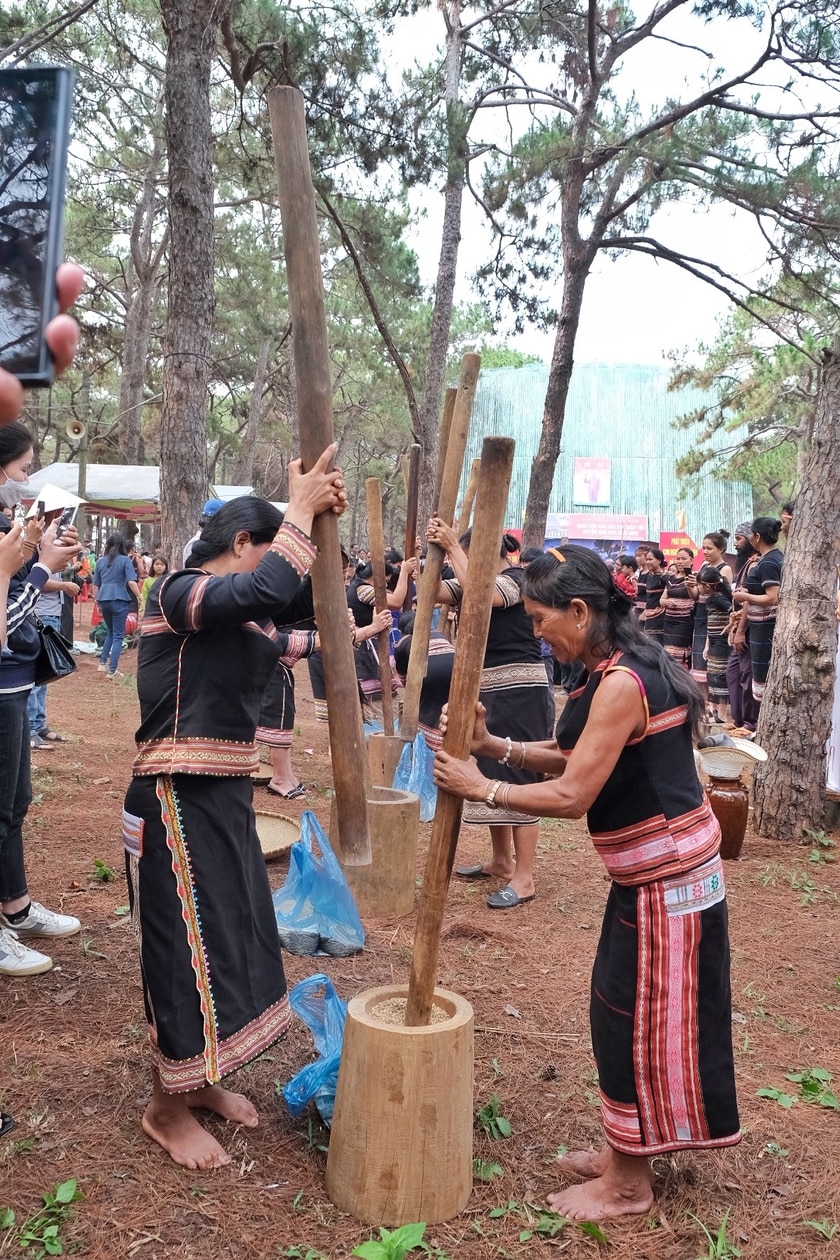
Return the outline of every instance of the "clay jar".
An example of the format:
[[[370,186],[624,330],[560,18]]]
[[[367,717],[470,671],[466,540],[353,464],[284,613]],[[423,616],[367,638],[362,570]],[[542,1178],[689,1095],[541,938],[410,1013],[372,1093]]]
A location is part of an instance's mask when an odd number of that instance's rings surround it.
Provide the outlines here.
[[[721,827],[721,841],[720,854],[723,859],[735,860],[739,857],[744,841],[748,815],[748,789],[741,779],[720,778],[709,774],[707,793],[711,808]]]

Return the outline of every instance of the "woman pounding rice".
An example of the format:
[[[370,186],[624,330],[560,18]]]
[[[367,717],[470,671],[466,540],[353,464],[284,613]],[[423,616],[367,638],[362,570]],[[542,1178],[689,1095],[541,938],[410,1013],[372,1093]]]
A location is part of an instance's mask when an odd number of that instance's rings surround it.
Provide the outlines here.
[[[473,761],[463,762],[441,751],[436,754],[435,777],[438,786],[463,798],[550,817],[587,818],[590,834],[612,880],[592,976],[590,1022],[601,1096],[605,1145],[601,1151],[572,1152],[558,1161],[563,1171],[588,1180],[549,1195],[550,1208],[574,1220],[590,1220],[648,1211],[654,1201],[648,1157],[667,1151],[733,1146],[740,1138],[733,1069],[727,914],[720,850],[720,831],[697,776],[691,743],[704,709],[696,685],[636,623],[631,594],[590,549],[566,545],[533,562],[525,581],[525,608],[559,660],[584,662],[589,677],[564,707],[553,741],[513,745],[518,762],[556,778],[529,784],[501,784],[485,778]],[[507,748],[504,736],[488,734],[479,705],[472,753],[501,760]]]
[[[336,448],[331,445],[306,475],[297,460],[289,463],[289,504],[284,516],[266,500],[248,496],[229,502],[212,517],[193,546],[188,569],[166,575],[150,592],[142,628],[137,677],[141,716],[137,751],[123,815],[130,904],[139,940],[142,978],[153,1051],[153,1096],[143,1115],[142,1128],[181,1166],[204,1169],[227,1165],[230,1156],[191,1114],[198,1107],[251,1128],[259,1122],[256,1110],[244,1096],[221,1088],[222,1077],[257,1057],[286,1031],[290,1012],[270,887],[255,827],[250,776],[257,763],[254,739],[262,695],[286,641],[277,626],[297,620],[296,599],[317,552],[309,537],[314,515],[324,511],[342,512],[347,501],[340,472],[331,467]]]

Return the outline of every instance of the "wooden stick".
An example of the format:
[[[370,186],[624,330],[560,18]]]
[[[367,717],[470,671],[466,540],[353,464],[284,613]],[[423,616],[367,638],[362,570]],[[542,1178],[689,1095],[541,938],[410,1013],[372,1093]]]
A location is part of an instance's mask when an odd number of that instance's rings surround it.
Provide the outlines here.
[[[470,474],[465,493],[458,525],[458,532],[459,536],[468,529],[477,487],[480,468],[480,458],[475,458],[472,463]]]
[[[406,490],[406,525],[404,554],[407,560],[410,556],[417,556],[418,551],[417,540],[418,509],[419,499],[421,446],[413,443],[409,450],[408,475]],[[404,599],[403,610],[410,610],[413,600],[410,582]]]
[[[449,697],[448,724],[443,743],[444,751],[463,760],[469,756],[496,577],[498,572],[500,539],[503,531],[515,443],[509,438],[488,437],[483,442],[474,529],[470,547],[468,572],[459,621],[459,633]],[[428,1025],[434,991],[437,956],[448,887],[458,839],[463,804],[461,799],[439,789],[416,925],[405,1022],[408,1026]]]
[[[458,390],[450,388],[445,391],[440,433],[434,492],[434,504],[436,508],[440,501],[440,497],[454,411]]]
[[[437,601],[444,554],[438,545],[429,543],[424,570],[418,584],[418,599],[405,690],[400,736],[405,742],[412,742],[417,733],[422,683],[426,672],[433,611]],[[472,407],[480,366],[480,356],[467,353],[462,361],[461,375],[453,407],[444,465],[441,471],[439,495],[436,508],[437,514],[448,522],[453,519],[468,433]]]
[[[365,480],[373,584],[375,595],[375,607],[377,612],[387,607],[387,593],[384,558],[384,534],[380,480],[376,477],[370,477]],[[385,734],[394,737],[394,722],[389,634],[385,630],[378,635],[377,646],[382,694],[383,727]]]
[[[283,232],[292,330],[301,454],[303,469],[309,470],[334,438],[332,389],[318,227],[309,160],[303,98],[296,88],[278,87],[268,92],[268,99]],[[371,859],[367,814],[369,779],[359,695],[348,625],[337,516],[330,512],[315,517],[312,534],[320,554],[312,570],[313,599],[323,654],[335,796],[343,861],[349,865],[368,865]]]

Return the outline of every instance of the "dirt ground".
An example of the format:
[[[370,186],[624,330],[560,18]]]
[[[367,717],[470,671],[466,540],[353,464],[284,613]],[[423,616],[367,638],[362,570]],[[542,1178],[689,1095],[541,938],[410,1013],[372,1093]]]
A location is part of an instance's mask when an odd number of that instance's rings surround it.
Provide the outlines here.
[[[663,1260],[739,1256],[765,1260],[840,1254],[839,1116],[830,1093],[808,1103],[786,1075],[822,1069],[840,1075],[840,963],[837,953],[840,870],[802,848],[781,847],[749,834],[741,861],[727,864],[733,952],[733,1028],[744,1141],[728,1152],[687,1154],[655,1159],[657,1202],[650,1216],[606,1224],[606,1247],[571,1224],[551,1236],[558,1223],[537,1215],[547,1193],[560,1183],[551,1163],[559,1145],[586,1146],[599,1140],[599,1114],[587,1022],[588,978],[608,884],[581,823],[550,822],[541,829],[537,900],[512,912],[486,909],[487,885],[456,883],[451,888],[441,950],[438,981],[471,1001],[476,1020],[475,1109],[497,1096],[513,1136],[492,1141],[476,1123],[474,1155],[502,1169],[489,1183],[477,1180],[467,1208],[457,1219],[429,1227],[426,1238],[435,1255],[466,1260],[565,1253]],[[50,948],[56,967],[45,975],[0,983],[0,1104],[17,1117],[17,1129],[0,1144],[0,1206],[14,1209],[16,1224],[0,1232],[0,1256],[39,1255],[38,1246],[20,1249],[20,1227],[56,1184],[75,1177],[84,1196],[59,1231],[63,1249],[97,1260],[215,1260],[222,1257],[345,1257],[376,1232],[332,1207],[324,1191],[326,1132],[313,1111],[294,1121],[275,1091],[312,1057],[311,1035],[297,1021],[284,1041],[235,1078],[262,1111],[259,1129],[245,1132],[208,1122],[234,1156],[230,1167],[210,1174],[182,1171],[143,1136],[138,1121],[149,1087],[147,1045],[134,943],[126,916],[119,822],[137,718],[134,651],[123,655],[126,679],[114,686],[95,672],[95,657],[82,657],[77,674],[49,688],[48,721],[70,741],[37,756],[26,842],[31,891],[39,900],[82,918],[83,932]],[[371,986],[409,977],[413,919],[367,922],[368,947],[352,959],[286,957],[289,982],[325,969],[346,999]],[[310,790],[306,799],[282,804],[289,815],[310,807],[327,824],[331,789],[326,726],[315,724],[305,667],[299,666],[295,765]],[[488,839],[482,828],[463,829],[459,859],[482,860]],[[796,1097],[790,1108],[756,1093],[765,1086]],[[273,887],[283,883],[285,864],[268,864]],[[117,871],[109,883],[96,878],[97,861]],[[419,874],[431,827],[422,826]],[[728,1213],[724,1246],[718,1231]]]

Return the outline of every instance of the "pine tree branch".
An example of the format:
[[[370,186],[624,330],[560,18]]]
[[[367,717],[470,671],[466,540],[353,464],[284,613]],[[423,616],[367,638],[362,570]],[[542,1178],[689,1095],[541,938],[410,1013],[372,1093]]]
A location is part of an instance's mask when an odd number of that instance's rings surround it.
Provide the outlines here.
[[[414,442],[421,441],[416,435],[421,432],[421,425],[419,409],[408,369],[404,359],[396,346],[366,274],[364,266],[345,224],[335,207],[323,190],[319,190],[319,197],[338,231],[345,249],[350,258],[374,320],[387,351],[399,374],[402,381],[411,418],[412,436]]]

